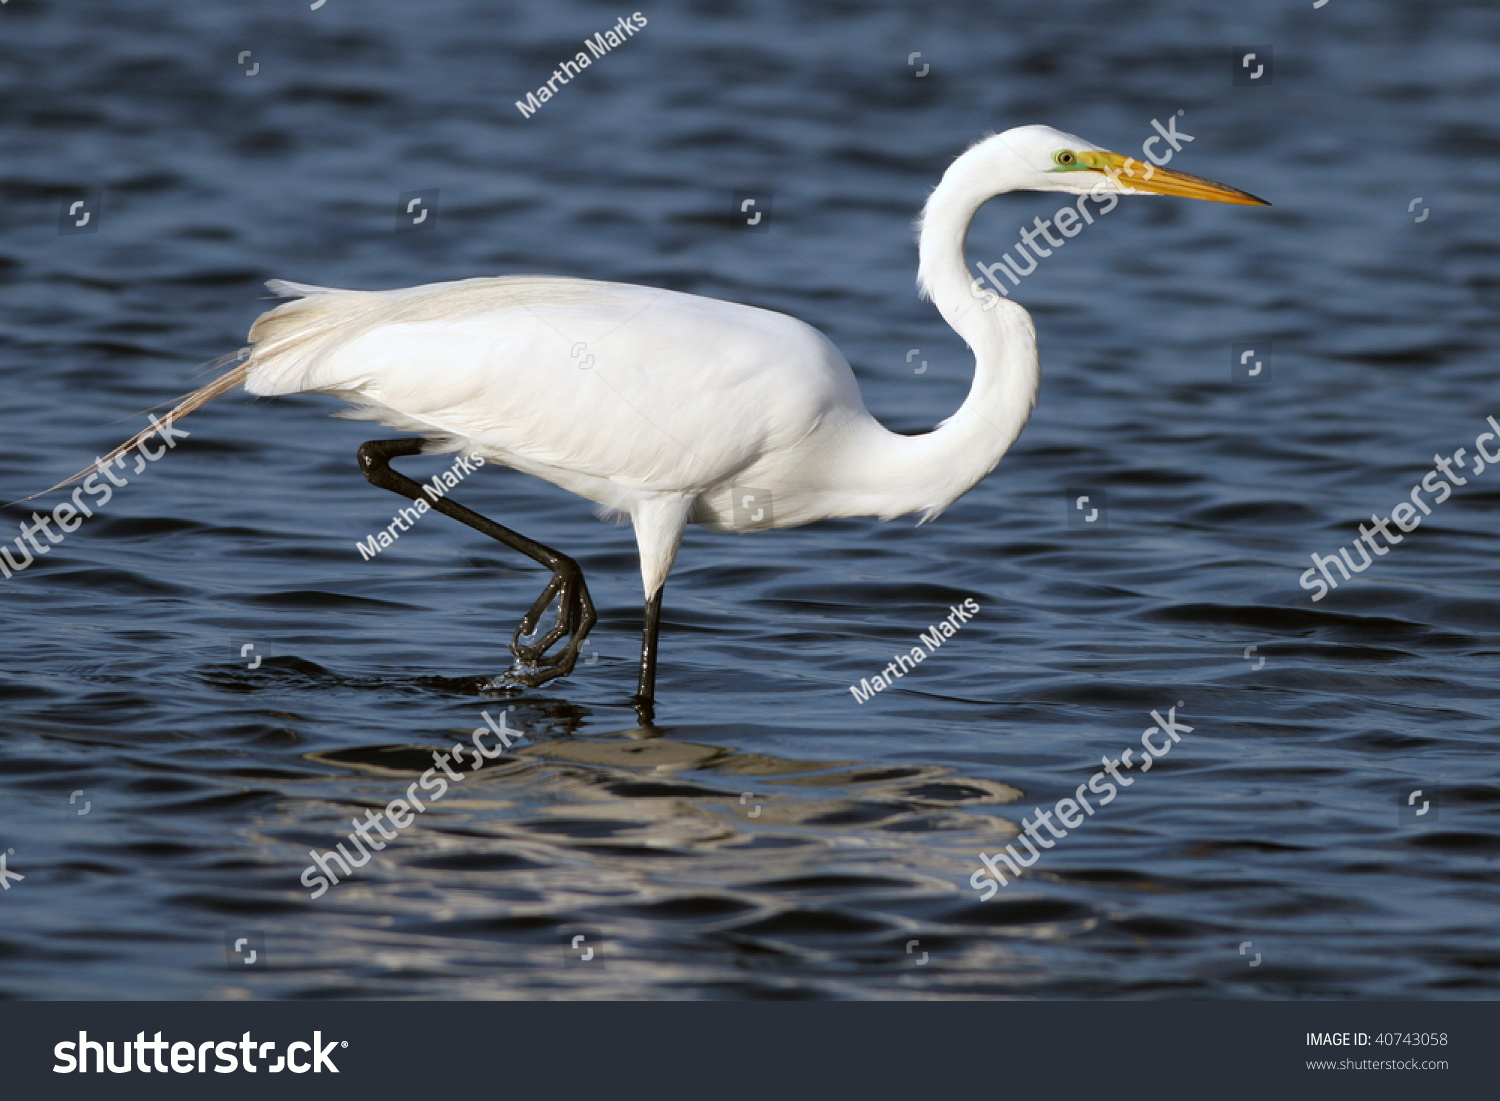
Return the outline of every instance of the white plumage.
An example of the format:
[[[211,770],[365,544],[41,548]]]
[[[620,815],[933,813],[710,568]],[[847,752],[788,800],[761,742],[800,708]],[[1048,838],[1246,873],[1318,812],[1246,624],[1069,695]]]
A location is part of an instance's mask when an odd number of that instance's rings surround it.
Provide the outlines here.
[[[268,286],[288,300],[260,317],[234,370],[179,403],[172,416],[184,414],[240,383],[252,394],[326,393],[351,403],[345,414],[427,437],[426,451],[463,449],[554,483],[634,522],[648,604],[639,699],[649,704],[654,682],[655,614],[687,522],[723,529],[739,527],[729,495],[741,486],[768,495],[773,526],[786,527],[830,517],[936,515],[992,470],[1019,434],[1036,400],[1038,369],[1034,330],[1025,309],[980,287],[964,263],[964,241],[974,213],[990,197],[1013,190],[1174,194],[1237,203],[1263,202],[1229,187],[1129,160],[1045,126],[1027,125],[972,145],[947,171],[924,208],[920,226],[918,285],[975,354],[975,380],[961,409],[928,434],[906,437],[887,431],[867,412],[848,362],[825,336],[799,320],[763,309],[650,287],[532,275],[483,278],[383,291],[342,290],[274,280]],[[558,561],[544,600],[560,594],[560,625],[573,636],[548,677],[568,672],[593,616],[568,611],[571,561],[543,546],[533,558]],[[395,455],[365,459],[367,477]],[[522,622],[533,629],[543,601]],[[494,535],[517,546],[514,532]]]
[[[777,490],[777,523],[799,523],[815,517],[782,474],[793,471],[788,459],[806,460],[818,444],[820,426],[849,408],[864,411],[853,376],[839,351],[815,329],[782,314],[666,290],[574,279],[520,276],[476,279],[380,292],[344,291],[273,282],[274,292],[305,295],[266,314],[254,325],[245,388],[254,394],[331,393],[352,403],[351,415],[430,437],[433,451],[464,449],[552,482],[615,512],[678,529],[642,539],[658,551],[642,568],[648,594],[661,584],[688,514],[705,523],[733,512],[713,509],[712,496],[734,483]],[[798,477],[805,491],[817,478],[809,466]]]
[[[642,552],[643,585],[648,596],[663,584],[687,521],[725,530],[735,526],[730,489],[747,486],[769,495],[774,526],[785,527],[834,516],[899,515],[920,508],[934,515],[987,471],[1004,451],[992,439],[985,462],[968,462],[969,474],[955,481],[941,464],[920,462],[925,492],[911,493],[912,469],[902,451],[932,451],[932,439],[892,435],[869,415],[846,359],[819,331],[786,315],[704,297],[632,285],[520,275],[468,280],[387,291],[349,291],[272,281],[273,292],[302,296],[267,313],[253,326],[244,387],[253,394],[328,393],[354,406],[345,414],[428,436],[433,451],[465,450],[545,479],[633,520]],[[1034,366],[1017,403],[1023,420],[1035,389]],[[1016,334],[1033,350],[1029,323]],[[975,417],[966,428],[984,433],[985,423]]]

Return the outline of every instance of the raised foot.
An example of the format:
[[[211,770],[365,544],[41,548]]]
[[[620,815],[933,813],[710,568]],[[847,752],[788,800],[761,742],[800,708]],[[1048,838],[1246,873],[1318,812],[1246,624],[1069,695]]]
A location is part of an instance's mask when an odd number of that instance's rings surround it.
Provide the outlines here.
[[[518,682],[533,687],[572,672],[582,645],[597,619],[581,570],[572,559],[562,558],[558,563],[553,578],[518,625],[509,647],[521,667],[510,671],[509,676]],[[557,624],[541,638],[524,644],[521,637],[534,635],[542,618],[555,599],[558,605]],[[566,636],[568,641],[554,655],[547,652]]]

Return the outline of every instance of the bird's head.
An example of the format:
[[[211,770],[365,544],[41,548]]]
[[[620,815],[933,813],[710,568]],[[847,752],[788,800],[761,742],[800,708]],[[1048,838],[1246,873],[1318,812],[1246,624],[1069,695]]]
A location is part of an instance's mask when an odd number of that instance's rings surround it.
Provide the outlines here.
[[[1078,194],[1164,194],[1216,202],[1249,205],[1270,205],[1267,201],[1229,186],[1106,150],[1075,136],[1044,125],[1026,125],[994,135],[981,142],[979,146],[994,157],[996,174],[1010,183],[1006,190],[1060,191]]]

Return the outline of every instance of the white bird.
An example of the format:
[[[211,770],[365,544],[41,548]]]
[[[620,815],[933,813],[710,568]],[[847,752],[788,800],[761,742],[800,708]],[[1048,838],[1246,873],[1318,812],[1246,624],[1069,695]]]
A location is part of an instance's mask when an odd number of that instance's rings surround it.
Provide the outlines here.
[[[719,530],[794,526],[834,517],[938,515],[994,468],[1021,432],[1036,399],[1039,369],[1033,324],[1024,308],[983,288],[965,266],[964,243],[973,216],[989,198],[1019,189],[1084,195],[1170,194],[1229,203],[1264,204],[1263,200],[1218,183],[1134,161],[1049,127],[1032,125],[985,137],[956,159],[934,189],[920,217],[918,287],[975,353],[973,385],[958,411],[927,434],[906,437],[887,430],[869,414],[847,360],[823,334],[799,320],[764,309],[651,287],[536,275],[479,278],[382,291],[343,290],[272,280],[269,289],[289,300],[259,317],[231,370],[177,404],[167,422],[242,384],[253,395],[330,394],[354,406],[344,414],[421,436],[365,443],[358,454],[366,479],[444,513],[532,557],[554,575],[511,639],[520,681],[534,685],[570,672],[596,616],[577,562],[423,488],[389,466],[393,457],[461,450],[545,479],[633,522],[646,603],[637,703],[651,717],[662,592],[688,522]],[[522,646],[554,599],[559,603],[556,626],[536,642]],[[154,431],[149,428],[111,454],[111,460]]]

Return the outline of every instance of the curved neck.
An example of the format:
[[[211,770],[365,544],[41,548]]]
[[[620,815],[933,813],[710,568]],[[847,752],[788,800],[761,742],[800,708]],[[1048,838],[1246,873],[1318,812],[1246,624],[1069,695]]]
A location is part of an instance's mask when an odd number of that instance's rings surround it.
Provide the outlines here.
[[[923,296],[931,299],[944,319],[966,342],[975,355],[975,373],[968,396],[957,412],[929,433],[909,438],[892,433],[872,421],[860,445],[866,477],[865,496],[878,498],[878,507],[866,509],[887,518],[922,509],[924,521],[937,515],[991,471],[1018,437],[1034,406],[1040,379],[1034,327],[1025,309],[995,294],[975,289],[964,258],[965,239],[974,214],[988,199],[1004,192],[1004,163],[996,164],[989,150],[980,144],[956,160],[931,195],[920,220],[918,285]]]

